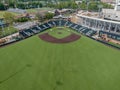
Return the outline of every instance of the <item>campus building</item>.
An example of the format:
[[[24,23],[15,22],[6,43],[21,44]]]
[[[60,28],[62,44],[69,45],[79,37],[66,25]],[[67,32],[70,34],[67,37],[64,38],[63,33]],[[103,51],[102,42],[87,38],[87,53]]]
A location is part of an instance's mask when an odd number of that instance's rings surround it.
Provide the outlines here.
[[[107,3],[114,3],[116,1],[114,0],[101,0],[102,2]]]
[[[120,5],[120,0],[116,0],[116,2],[115,9],[103,9],[101,13],[102,13],[102,17],[98,17],[100,16],[98,14],[96,17],[91,15],[94,13],[89,12],[89,14],[85,14],[85,12],[82,12],[80,15],[79,13],[75,16],[77,16],[77,21],[78,21],[77,23],[84,26],[92,29],[93,30],[97,31],[97,34],[103,39],[109,42],[113,42],[119,44],[120,44],[120,9],[119,11]]]
[[[120,11],[120,0],[116,0],[115,10],[118,11]]]

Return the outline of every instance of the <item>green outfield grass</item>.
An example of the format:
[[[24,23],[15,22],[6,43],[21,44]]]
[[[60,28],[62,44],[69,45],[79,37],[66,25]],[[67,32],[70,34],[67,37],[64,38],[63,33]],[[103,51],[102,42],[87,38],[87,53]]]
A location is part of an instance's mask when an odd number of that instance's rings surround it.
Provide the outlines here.
[[[55,44],[42,41],[38,36],[34,36],[24,40],[12,45],[4,47],[5,48],[0,48],[0,90],[120,90],[120,51],[106,46],[102,44],[92,40],[84,36],[83,36],[78,40],[77,41],[66,44]]]

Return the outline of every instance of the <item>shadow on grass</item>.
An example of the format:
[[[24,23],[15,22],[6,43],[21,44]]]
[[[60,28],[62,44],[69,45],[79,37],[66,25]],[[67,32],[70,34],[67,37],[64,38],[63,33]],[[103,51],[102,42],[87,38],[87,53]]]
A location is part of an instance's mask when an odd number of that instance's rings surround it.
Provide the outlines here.
[[[15,76],[23,71],[28,67],[31,67],[33,65],[27,64],[19,70],[13,73],[13,74],[6,78],[0,81],[0,85],[1,84],[7,81]]]

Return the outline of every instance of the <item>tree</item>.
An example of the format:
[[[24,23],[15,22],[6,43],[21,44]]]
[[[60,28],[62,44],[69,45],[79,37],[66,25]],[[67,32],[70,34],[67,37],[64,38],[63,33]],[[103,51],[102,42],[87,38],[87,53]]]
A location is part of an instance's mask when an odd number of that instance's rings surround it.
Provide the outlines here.
[[[54,15],[53,13],[46,13],[45,18],[46,19],[52,19]]]
[[[15,3],[17,2],[14,2],[10,1],[9,3],[9,7],[14,8],[15,8]]]
[[[5,12],[3,16],[5,21],[7,24],[12,25],[14,21],[14,15],[13,14],[9,12]],[[11,33],[9,26],[8,27],[8,31]],[[3,29],[4,29],[4,28],[3,27]]]
[[[90,2],[88,8],[88,10],[97,11],[98,11],[98,4],[95,2]]]
[[[0,10],[5,10],[4,4],[0,3]]]
[[[86,6],[85,2],[83,2],[80,4],[80,8],[83,10],[85,10],[87,6]]]
[[[40,13],[39,11],[36,15],[36,16],[40,22],[43,22],[45,19],[45,13]]]
[[[74,9],[78,8],[77,4],[75,2],[71,2],[71,8]]]

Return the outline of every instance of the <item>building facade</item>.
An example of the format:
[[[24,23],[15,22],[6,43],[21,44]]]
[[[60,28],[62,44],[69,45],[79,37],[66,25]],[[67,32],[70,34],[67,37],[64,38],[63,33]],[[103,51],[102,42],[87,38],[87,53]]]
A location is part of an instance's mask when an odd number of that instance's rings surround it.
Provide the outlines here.
[[[120,11],[120,0],[116,0],[115,10],[118,11]]]
[[[116,1],[114,0],[101,0],[102,2],[107,3],[114,3]]]

